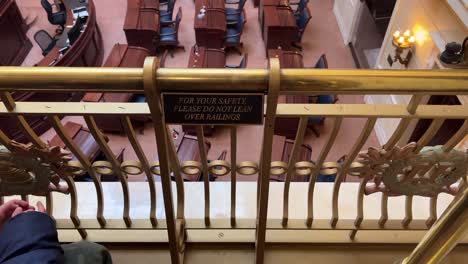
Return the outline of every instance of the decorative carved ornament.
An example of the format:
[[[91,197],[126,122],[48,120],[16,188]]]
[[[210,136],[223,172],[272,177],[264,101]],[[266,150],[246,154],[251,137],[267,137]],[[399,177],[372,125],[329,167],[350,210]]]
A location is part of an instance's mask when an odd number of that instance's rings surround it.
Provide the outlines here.
[[[349,173],[367,181],[373,181],[374,185],[367,185],[365,191],[366,195],[378,192],[386,193],[390,196],[409,195],[416,195],[429,197],[433,197],[443,192],[454,195],[458,192],[458,188],[450,186],[455,183],[461,178],[467,177],[467,154],[461,151],[453,150],[446,152],[442,151],[442,146],[428,147],[423,148],[419,153],[414,153],[417,147],[416,143],[411,143],[403,147],[395,147],[389,150],[370,148],[366,151],[359,154],[358,158],[358,162],[354,163]]]
[[[27,145],[12,141],[8,147],[0,146],[0,195],[45,195],[51,191],[55,191],[67,194],[69,193],[68,186],[64,186],[60,184],[60,180],[73,175],[76,169],[67,164],[71,159],[70,153],[64,151],[60,147],[40,148],[36,147],[31,144]]]

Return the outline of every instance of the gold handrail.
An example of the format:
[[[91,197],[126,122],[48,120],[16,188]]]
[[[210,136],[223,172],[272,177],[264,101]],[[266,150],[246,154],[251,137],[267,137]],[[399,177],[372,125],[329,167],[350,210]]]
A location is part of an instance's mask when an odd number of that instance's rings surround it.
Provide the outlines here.
[[[161,92],[259,92],[268,94],[267,112],[264,131],[264,137],[260,174],[257,233],[256,237],[257,249],[256,255],[257,263],[263,263],[267,222],[270,157],[272,141],[274,118],[278,116],[290,116],[301,117],[305,120],[310,116],[337,116],[340,121],[344,117],[368,117],[367,129],[345,163],[343,174],[362,146],[377,118],[384,117],[398,117],[410,119],[430,118],[434,120],[433,130],[442,123],[444,119],[459,118],[467,120],[464,106],[418,106],[421,95],[435,94],[446,95],[468,95],[468,71],[464,70],[437,71],[419,70],[334,70],[308,69],[281,69],[275,60],[270,61],[270,65],[274,65],[273,69],[194,69],[156,68],[157,62],[152,58],[148,58],[144,68],[134,68],[22,67],[0,67],[0,92],[25,91],[58,92],[82,91],[89,92],[146,92],[149,105],[137,104],[122,105],[125,115],[136,114],[152,114],[156,137],[158,153],[170,153],[170,156],[160,155],[159,169],[162,181],[162,189],[167,228],[173,263],[177,263],[183,250],[184,234],[184,226],[183,184],[177,184],[177,208],[173,204],[170,175],[171,165],[178,162],[173,146],[168,145],[168,136],[164,122],[161,106]],[[435,263],[447,255],[468,227],[466,219],[468,214],[466,210],[468,192],[465,186],[464,191],[428,233],[412,254],[403,263]],[[359,105],[359,111],[350,111],[356,107],[343,104],[317,107],[305,105],[277,105],[277,94],[412,94],[418,96],[409,107],[400,105],[395,106],[379,105]],[[35,114],[48,115],[76,113],[90,120],[93,115],[106,114],[122,115],[121,110],[112,110],[121,104],[109,103],[93,108],[97,104],[67,103],[66,109],[62,103],[44,104],[45,109],[36,109],[39,103],[19,102],[16,107],[0,106],[1,115]],[[361,224],[361,211],[351,237],[354,237]],[[309,207],[307,222],[309,227],[314,217]],[[336,212],[339,184],[335,191],[334,208]],[[459,137],[467,129],[465,125],[455,137],[457,142]],[[338,216],[334,211],[333,220],[333,228],[337,224]],[[283,215],[283,224],[287,224],[287,209]],[[203,132],[199,130],[199,141],[203,142]],[[119,165],[114,163],[113,170],[118,171]],[[206,216],[209,221],[209,211],[205,210]],[[426,135],[424,142],[433,136]],[[439,113],[433,113],[434,109],[440,109]],[[309,195],[314,193],[310,185]],[[235,209],[235,200],[230,207]],[[207,175],[206,160],[204,170]],[[92,131],[98,131],[95,125]],[[7,98],[6,92],[2,98]],[[290,163],[289,170],[293,169]],[[319,160],[324,161],[325,156]]]
[[[403,264],[431,263],[432,264],[441,262],[444,257],[446,257],[468,230],[468,190],[466,187],[446,210],[443,215],[426,234],[410,256],[403,260]]]
[[[279,71],[281,76],[281,94],[305,93],[350,94],[440,94],[448,95],[453,94],[468,94],[468,71],[464,70],[439,71],[419,70],[331,70],[309,69],[284,69]],[[33,67],[0,67],[0,91],[84,91],[91,92],[96,91],[119,92],[143,92],[143,70],[136,68],[103,68],[55,67],[51,68]],[[157,69],[156,80],[162,91],[223,92],[230,91],[253,92],[266,92],[269,71],[265,69],[190,69],[163,68]]]

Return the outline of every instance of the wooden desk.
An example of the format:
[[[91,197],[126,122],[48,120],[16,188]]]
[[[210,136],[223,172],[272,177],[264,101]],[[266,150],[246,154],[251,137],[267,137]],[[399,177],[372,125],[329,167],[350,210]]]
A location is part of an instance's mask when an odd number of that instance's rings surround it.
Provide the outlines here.
[[[196,53],[196,45],[191,50],[188,64],[188,68],[225,68],[226,56],[224,50],[220,49],[213,49],[202,47],[198,47],[198,53]],[[194,126],[186,125],[182,125],[183,132],[193,135],[197,133]],[[212,136],[214,130],[214,126],[204,126],[204,136]]]
[[[224,50],[220,49],[215,49],[202,47],[198,47],[198,55],[196,52],[196,47],[194,46],[191,50],[188,64],[188,68],[224,68],[226,61],[226,56]]]
[[[268,52],[268,58],[278,58],[280,62],[280,68],[303,68],[303,58],[301,53],[296,51],[287,51],[275,49],[269,49]],[[283,136],[294,139],[295,137],[299,122],[299,118],[276,118],[275,125],[275,134]],[[278,97],[278,103],[287,104],[309,104],[309,97],[302,95],[284,95]]]
[[[147,49],[151,52],[151,56],[155,54],[155,50],[159,42],[159,30],[160,26],[159,15],[159,0],[127,0],[127,11],[124,25],[124,29],[128,45],[143,47]]]
[[[282,161],[288,164],[293,149],[294,141],[283,136],[274,135],[273,139],[272,150],[272,161]],[[301,161],[311,161],[312,148],[308,145],[303,144],[300,149],[296,162]],[[291,181],[298,182],[308,182],[310,177],[306,176],[292,175]],[[287,174],[283,174],[278,176],[270,176],[270,179],[277,181],[285,181],[286,175]]]
[[[200,154],[198,146],[198,142],[197,137],[188,135],[184,133],[180,133],[177,139],[173,139],[175,147],[178,157],[180,163],[187,161],[194,161],[201,162]],[[189,175],[183,174],[184,181],[199,181],[202,175]],[[207,141],[205,141],[205,149],[208,154],[210,147],[211,149],[211,144]],[[155,160],[159,160],[158,154]]]
[[[90,161],[90,162],[94,162],[101,152],[99,146],[88,129],[84,127],[80,124],[72,122],[67,122],[64,126],[65,131],[72,139]],[[60,138],[57,134],[49,143],[50,146],[58,146],[62,148],[67,149],[64,142]],[[77,160],[77,159],[72,153],[72,160]],[[105,136],[106,143],[109,139]]]
[[[275,49],[280,47],[284,50],[290,50],[293,48],[292,44],[296,37],[298,30],[293,12],[289,7],[263,6],[263,21],[261,21],[262,35],[267,49]]]
[[[15,0],[0,0],[0,33],[2,41],[0,52],[0,66],[20,66],[28,54],[32,47],[32,43],[27,36],[27,26],[24,21],[23,17],[17,5]]]
[[[258,18],[261,26],[262,24],[263,26],[263,14],[264,8],[265,6],[280,7],[288,7],[289,5],[289,0],[254,0],[259,2],[258,9]]]
[[[83,31],[73,45],[61,56],[59,54],[59,47],[54,47],[41,61],[37,63],[37,66],[64,66],[87,67],[85,66],[93,67],[97,67],[101,66],[103,58],[103,45],[101,33],[96,20],[96,13],[93,0],[88,0],[88,12],[89,16]],[[67,11],[67,20],[65,24],[66,28],[74,26],[74,18],[71,9],[68,7],[66,2],[63,2]]]
[[[224,0],[195,0],[195,8],[194,25],[196,40],[197,45],[206,47],[211,48],[223,48],[226,36],[226,22],[225,5]],[[198,18],[199,11],[204,5],[206,9],[205,16],[201,19]]]
[[[268,58],[278,58],[280,62],[280,67],[283,68],[304,68],[303,60],[303,56],[301,52],[297,51],[292,51],[276,49],[269,49],[268,52]]]
[[[115,67],[138,68],[144,67],[143,66],[145,58],[151,54],[146,48],[129,46],[125,44],[115,44],[104,64],[103,67]],[[134,98],[135,94],[131,93],[87,93],[83,99],[83,101],[90,102],[129,102]],[[115,116],[96,116],[95,119],[96,123],[100,129],[106,132],[124,133],[124,128],[119,117]],[[149,120],[147,117],[136,116],[131,118],[134,129],[140,129],[144,127],[144,123]]]

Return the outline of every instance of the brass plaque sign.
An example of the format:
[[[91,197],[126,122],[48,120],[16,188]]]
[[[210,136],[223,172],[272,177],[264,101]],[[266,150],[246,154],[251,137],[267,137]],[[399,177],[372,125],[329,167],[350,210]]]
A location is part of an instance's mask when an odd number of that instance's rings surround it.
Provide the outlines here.
[[[171,124],[188,124],[211,125],[233,125],[237,124],[252,125],[259,125],[263,123],[263,94],[192,94],[170,93],[163,93],[163,101],[166,123]]]

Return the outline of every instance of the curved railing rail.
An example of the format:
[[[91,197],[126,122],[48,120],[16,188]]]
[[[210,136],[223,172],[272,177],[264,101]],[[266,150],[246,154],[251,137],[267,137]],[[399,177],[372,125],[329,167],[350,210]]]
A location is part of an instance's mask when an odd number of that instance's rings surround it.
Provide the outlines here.
[[[21,193],[23,199],[37,199],[27,194],[45,195],[48,210],[56,219],[58,228],[62,230],[75,229],[84,238],[99,240],[100,236],[96,231],[109,229],[136,232],[130,237],[114,233],[108,241],[149,241],[134,235],[141,231],[158,230],[167,233],[167,239],[157,238],[169,242],[173,263],[178,263],[183,256],[184,242],[213,242],[219,240],[197,237],[199,230],[230,230],[235,232],[227,242],[256,242],[256,262],[262,264],[266,241],[296,242],[312,242],[314,238],[292,234],[296,231],[313,231],[348,232],[347,241],[359,240],[359,233],[388,230],[411,232],[420,232],[433,226],[441,212],[438,207],[446,207],[451,200],[450,195],[458,194],[466,199],[466,174],[454,176],[460,157],[466,161],[466,153],[454,150],[455,146],[465,138],[468,131],[468,107],[464,105],[425,105],[421,103],[425,95],[455,95],[464,103],[468,94],[468,71],[415,71],[280,69],[276,60],[270,61],[270,69],[227,70],[223,69],[157,69],[156,59],[147,58],[144,68],[52,68],[0,67],[1,115],[14,117],[19,123],[19,127],[36,148],[46,153],[53,152],[29,126],[26,117],[34,115],[44,116],[52,125],[56,133],[77,159],[66,164],[72,173],[60,176],[67,186],[68,198],[51,194],[49,190],[37,193],[25,191]],[[234,125],[230,130],[230,160],[207,161],[203,126],[197,126],[197,139],[201,162],[179,160],[165,123],[161,96],[163,92],[182,93],[261,93],[266,94],[262,149],[259,161],[241,161],[236,153],[237,145],[237,130]],[[19,91],[52,92],[122,92],[145,93],[148,103],[100,103],[14,102],[10,93]],[[386,94],[405,94],[413,96],[408,105],[360,104],[277,104],[278,96],[286,94]],[[94,118],[102,115],[120,116],[127,137],[139,161],[118,160],[97,125]],[[303,140],[308,117],[328,117],[334,120],[332,130],[315,163],[300,158],[298,153]],[[81,116],[108,161],[91,162],[67,134],[60,120],[60,116]],[[274,123],[277,117],[300,117],[289,163],[271,159]],[[328,162],[326,158],[334,144],[342,123],[345,118],[362,118],[366,120],[364,127],[344,160]],[[151,116],[157,144],[158,161],[146,156],[134,130],[130,116]],[[231,176],[229,185],[222,190],[230,191],[230,202],[222,205],[229,224],[220,223],[212,214],[219,214],[218,187],[205,176],[203,185],[191,185],[183,181],[183,174],[198,175]],[[362,148],[379,119],[400,118],[396,130],[384,146],[362,152]],[[443,146],[426,148],[445,120],[461,118],[465,122]],[[433,122],[418,142],[397,148],[397,144],[412,122],[430,118]],[[384,164],[393,164],[394,159],[411,163],[415,173],[408,172],[404,178],[392,183],[386,178],[389,170]],[[406,261],[411,264],[432,254],[444,255],[431,244],[425,241]],[[95,211],[82,213],[79,207],[87,201],[80,192],[96,193]],[[0,131],[0,143],[7,148],[12,156],[23,148],[10,140],[6,134]],[[403,217],[388,216],[396,206],[389,204],[393,196],[405,197],[396,205],[405,208]],[[238,182],[237,177],[259,174],[257,185],[253,189]],[[145,194],[141,193],[143,185],[129,182],[127,178],[144,173],[147,179]],[[335,182],[325,185],[315,183],[319,174],[326,175],[337,174]],[[376,220],[366,218],[365,210],[377,210],[369,206],[380,203],[380,217]],[[250,201],[252,206],[237,203],[248,190],[258,190]],[[440,237],[445,240],[462,239],[461,232],[465,225],[460,225],[458,230]],[[73,176],[88,173],[93,181],[88,184],[74,183]],[[101,182],[100,175],[117,175],[119,186]],[[310,176],[309,183],[298,184],[290,182],[293,175]],[[428,210],[419,210],[415,215],[412,208],[426,203],[419,200],[420,196],[428,197]],[[270,176],[286,175],[284,185],[270,184]],[[141,215],[139,205],[132,201],[144,202],[143,195],[148,198],[146,217]],[[348,201],[342,204],[344,197],[352,197],[354,216],[349,217]],[[342,181],[346,176],[359,178],[361,182],[353,186]],[[466,213],[466,203],[454,202],[451,210],[460,210]],[[69,201],[69,222],[59,214],[64,212],[64,201]],[[121,218],[123,223],[116,220],[115,207],[122,200]],[[8,183],[4,181],[0,185],[0,195],[8,196]],[[195,205],[191,199],[197,195],[202,187],[202,203]],[[391,184],[401,186],[410,181],[416,188],[389,188]],[[444,231],[448,222],[440,220],[433,228]],[[302,192],[305,201],[299,207],[294,197]],[[248,210],[253,210],[252,222],[244,221]],[[289,235],[274,238],[277,231],[290,231]],[[429,181],[432,193],[421,193]],[[107,217],[105,211],[109,203],[112,210],[112,217]],[[436,231],[430,231],[430,241],[437,240]],[[325,207],[330,208],[330,214],[325,216],[320,210]],[[277,196],[283,197],[279,204],[270,204]],[[458,218],[460,214],[447,214],[443,217]],[[195,213],[193,207],[202,207],[201,214]],[[160,176],[161,183],[155,183],[153,175]],[[427,217],[423,220],[419,211],[427,212]],[[64,191],[58,187],[50,185],[54,191]],[[317,199],[327,205],[317,207]],[[275,192],[274,198],[270,193],[270,186]],[[223,237],[224,233],[216,234],[217,239]],[[53,208],[53,201],[61,206]],[[200,215],[201,222],[193,221]],[[245,235],[249,229],[255,232]]]

